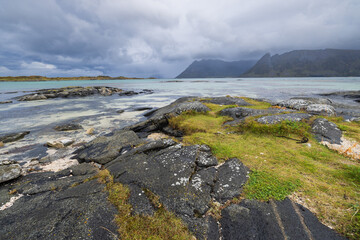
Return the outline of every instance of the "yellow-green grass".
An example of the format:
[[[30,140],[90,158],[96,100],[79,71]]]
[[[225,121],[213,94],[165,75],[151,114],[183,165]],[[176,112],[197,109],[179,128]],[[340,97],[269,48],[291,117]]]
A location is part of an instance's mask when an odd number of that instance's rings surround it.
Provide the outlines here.
[[[113,178],[107,170],[101,170],[97,177],[102,183],[106,184],[106,190],[109,194],[108,200],[117,208],[118,213],[115,217],[115,220],[118,226],[118,231],[121,239],[134,239],[138,240],[147,239],[157,240],[166,239],[194,239],[194,238],[180,219],[176,218],[174,214],[166,210],[158,201],[157,197],[149,191],[147,189],[146,194],[150,196],[150,199],[157,210],[153,216],[133,215],[131,213],[132,206],[128,201],[130,194],[129,188],[119,183],[114,183]]]
[[[340,155],[315,141],[308,132],[308,126],[304,123],[291,124],[287,122],[271,126],[259,124],[251,119],[236,127],[227,127],[222,125],[230,118],[216,115],[220,108],[207,104],[212,110],[207,114],[184,113],[176,118],[170,119],[171,126],[183,130],[186,134],[183,138],[184,144],[206,144],[210,146],[214,154],[222,161],[235,157],[239,158],[242,162],[252,170],[249,180],[245,187],[243,197],[261,200],[276,199],[283,199],[286,195],[301,202],[317,215],[320,220],[351,239],[360,239],[360,163]],[[309,142],[305,144],[299,144],[291,139],[277,136],[284,136],[300,140],[302,136],[309,136]],[[355,134],[360,128],[356,123],[342,123],[346,126],[351,126],[351,134]]]

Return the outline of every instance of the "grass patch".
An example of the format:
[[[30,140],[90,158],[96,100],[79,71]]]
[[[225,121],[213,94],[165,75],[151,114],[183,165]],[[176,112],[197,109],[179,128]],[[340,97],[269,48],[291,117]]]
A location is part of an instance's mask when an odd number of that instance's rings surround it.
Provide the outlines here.
[[[206,144],[210,146],[214,155],[222,162],[230,158],[237,157],[252,170],[251,177],[245,188],[245,197],[264,200],[271,199],[281,199],[295,191],[296,195],[311,209],[324,224],[331,226],[350,239],[360,239],[359,209],[360,199],[359,164],[318,143],[310,136],[308,122],[290,122],[286,121],[276,125],[271,126],[255,122],[254,118],[250,118],[240,125],[235,127],[223,126],[224,122],[228,121],[229,117],[217,116],[223,106],[216,106],[208,105],[211,111],[205,114],[185,113],[170,121],[173,127],[183,130],[186,134],[183,138],[183,144]],[[359,123],[342,122],[339,118],[336,123],[348,127],[347,132],[356,135],[360,129]],[[310,144],[298,144],[296,141],[278,136],[286,136],[300,140],[302,136],[307,136]]]
[[[262,101],[258,101],[250,98],[244,97],[242,97],[240,98],[247,102],[253,105],[251,106],[245,106],[246,108],[259,109],[267,109],[273,106],[269,103]]]
[[[271,199],[280,200],[284,199],[293,192],[296,188],[300,186],[300,181],[298,180],[291,181],[287,180],[283,180],[267,172],[261,171],[254,171],[250,173],[250,177],[244,188],[244,196],[249,199],[264,200],[266,201]]]
[[[115,220],[118,226],[118,231],[122,239],[134,239],[138,240],[145,239],[193,239],[193,236],[189,232],[187,228],[181,220],[175,217],[173,213],[169,212],[160,204],[153,216],[133,215],[131,213],[132,206],[128,201],[130,194],[130,190],[125,186],[119,183],[114,183],[113,178],[107,170],[101,170],[97,176],[100,182],[106,184],[106,190],[109,194],[108,199],[117,209],[119,213],[115,216]],[[152,193],[147,190],[146,194],[151,196],[151,201],[154,203],[158,202],[158,198]]]

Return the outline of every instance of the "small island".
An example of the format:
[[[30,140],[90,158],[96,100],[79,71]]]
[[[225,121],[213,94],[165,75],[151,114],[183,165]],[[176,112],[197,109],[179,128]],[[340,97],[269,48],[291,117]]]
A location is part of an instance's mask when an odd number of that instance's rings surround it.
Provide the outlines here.
[[[57,81],[78,80],[117,80],[138,79],[143,79],[145,78],[140,78],[130,77],[132,78],[121,76],[117,77],[103,76],[102,75],[96,76],[90,76],[70,77],[52,77],[40,76],[34,75],[36,76],[18,76],[14,77],[12,76],[0,77],[0,82],[17,81],[15,82],[35,81]],[[153,78],[147,78],[150,79],[155,79]]]

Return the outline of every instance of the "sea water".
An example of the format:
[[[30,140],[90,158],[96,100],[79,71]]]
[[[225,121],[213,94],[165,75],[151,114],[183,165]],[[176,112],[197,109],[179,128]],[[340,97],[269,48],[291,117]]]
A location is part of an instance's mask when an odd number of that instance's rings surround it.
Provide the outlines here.
[[[90,96],[81,98],[53,99],[25,102],[19,102],[15,100],[10,104],[0,104],[0,134],[19,131],[37,131],[41,129],[49,129],[58,124],[74,120],[93,126],[108,128],[120,128],[143,119],[144,111],[137,112],[136,108],[143,107],[158,108],[166,105],[180,97],[187,96],[243,96],[255,98],[263,98],[278,101],[294,97],[315,97],[320,93],[339,91],[360,90],[360,77],[347,77],[345,78],[238,78],[182,79],[148,79],[126,80],[93,80],[59,81],[19,82],[0,82],[0,101],[10,100],[16,97],[38,89],[55,88],[70,86],[106,86],[138,91],[144,89],[151,89],[155,93],[146,95],[122,96],[114,95],[109,97],[101,96]],[[357,104],[348,99],[336,99],[351,104]],[[125,110],[124,114],[115,113],[119,109]]]

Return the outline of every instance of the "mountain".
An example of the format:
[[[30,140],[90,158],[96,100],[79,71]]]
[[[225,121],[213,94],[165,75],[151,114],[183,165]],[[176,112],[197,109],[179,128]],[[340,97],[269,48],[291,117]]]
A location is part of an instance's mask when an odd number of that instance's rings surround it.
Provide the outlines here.
[[[348,50],[326,49],[324,50],[297,50],[278,55],[278,54],[271,56],[269,53],[264,55],[251,69],[240,77],[337,77],[356,76],[360,76],[360,50]]]
[[[245,72],[251,68],[257,61],[249,60],[227,62],[220,60],[201,60],[199,61],[195,61],[180,74],[175,78],[210,78],[233,77],[238,77]]]

